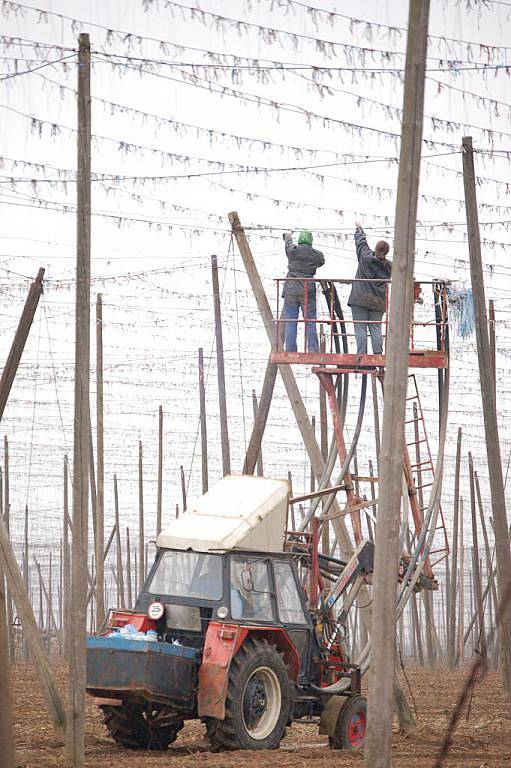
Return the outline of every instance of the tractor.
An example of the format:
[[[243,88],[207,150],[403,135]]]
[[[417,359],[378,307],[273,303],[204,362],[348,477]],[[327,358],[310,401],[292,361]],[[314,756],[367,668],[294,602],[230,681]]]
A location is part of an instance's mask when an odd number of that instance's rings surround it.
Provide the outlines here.
[[[373,543],[363,540],[348,562],[320,553],[317,526],[311,525],[306,533],[287,530],[288,482],[251,476],[227,476],[159,534],[155,559],[133,610],[110,610],[100,633],[87,639],[87,692],[94,697],[111,738],[127,748],[164,750],[175,741],[186,720],[201,719],[212,750],[277,749],[288,727],[295,721],[319,723],[320,733],[327,734],[331,748],[357,750],[363,746],[366,726],[366,702],[361,693],[361,669],[347,657],[348,613],[361,586],[371,578],[373,558]]]

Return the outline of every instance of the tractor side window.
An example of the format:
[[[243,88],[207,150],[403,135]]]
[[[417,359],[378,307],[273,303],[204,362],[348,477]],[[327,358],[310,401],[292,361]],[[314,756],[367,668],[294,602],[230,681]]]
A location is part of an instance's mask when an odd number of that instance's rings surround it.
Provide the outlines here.
[[[275,580],[278,611],[281,622],[285,624],[307,624],[294,575],[293,570],[290,564],[286,562],[273,562]]]
[[[258,621],[270,621],[274,620],[267,561],[250,559],[231,559],[231,615],[233,619],[240,619]]]

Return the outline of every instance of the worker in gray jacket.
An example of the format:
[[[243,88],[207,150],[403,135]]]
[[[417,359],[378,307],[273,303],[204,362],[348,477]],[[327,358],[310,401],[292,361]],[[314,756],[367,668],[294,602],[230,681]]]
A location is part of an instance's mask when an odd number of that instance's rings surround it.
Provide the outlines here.
[[[287,278],[284,284],[283,295],[284,300],[283,317],[285,324],[285,351],[290,352],[297,352],[297,322],[300,309],[305,320],[316,321],[316,285],[314,281],[308,282],[306,291],[304,280],[298,278],[314,278],[317,269],[325,264],[324,254],[312,248],[313,237],[310,231],[304,230],[299,233],[298,244],[293,243],[292,233],[288,232],[284,233],[285,249],[288,261],[288,269]],[[305,322],[307,352],[319,352],[319,347],[315,322]]]
[[[367,354],[367,334],[369,329],[373,354],[383,354],[383,344],[381,323],[387,304],[387,292],[390,285],[392,262],[386,258],[389,251],[389,244],[383,240],[377,241],[374,252],[368,245],[365,233],[361,225],[357,223],[354,237],[358,262],[356,275],[348,301],[352,313],[357,349],[357,354]]]

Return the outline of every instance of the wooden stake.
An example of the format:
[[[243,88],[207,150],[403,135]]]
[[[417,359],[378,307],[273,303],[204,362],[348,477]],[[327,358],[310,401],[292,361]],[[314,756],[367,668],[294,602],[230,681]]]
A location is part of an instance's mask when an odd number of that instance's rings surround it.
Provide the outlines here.
[[[198,353],[199,392],[200,416],[201,453],[202,494],[205,494],[208,490],[208,450],[207,429],[206,406],[205,381],[203,348],[199,348]]]
[[[258,458],[261,451],[261,446],[264,433],[266,426],[274,390],[278,368],[269,358],[267,365],[263,382],[263,385],[252,432],[246,454],[243,470],[243,474],[253,474],[255,470]]]
[[[511,589],[511,556],[505,500],[505,496],[496,406],[487,318],[476,192],[476,187],[472,141],[471,137],[463,137],[463,169],[471,277],[473,297],[482,404],[491,495],[492,500],[496,547],[497,583],[500,601]],[[509,600],[504,608],[500,628],[500,638],[503,687],[507,697],[511,697],[511,604]]]
[[[130,530],[128,526],[126,529],[126,572],[127,592],[128,608],[131,609],[133,608],[132,579],[131,568],[131,555],[130,534]]]
[[[97,490],[96,499],[96,526],[95,549],[96,577],[96,626],[101,628],[105,617],[104,590],[104,565],[103,561],[104,545],[104,407],[103,384],[103,329],[102,294],[97,294],[96,301],[96,417],[97,471],[96,486]]]
[[[3,561],[6,575],[10,590],[15,603],[18,616],[20,617],[38,678],[40,682],[47,708],[59,739],[63,738],[66,720],[63,705],[49,666],[31,604],[25,590],[21,573],[7,531],[3,517],[0,515],[0,555]]]
[[[82,32],[79,37],[78,90],[77,228],[76,300],[75,384],[73,482],[72,584],[71,625],[69,648],[69,719],[67,733],[67,746],[69,763],[74,768],[81,768],[84,758],[86,659],[86,606],[87,594],[88,534],[89,432],[90,302],[90,256],[91,178],[90,155],[91,132],[90,65],[90,43],[88,34]]]
[[[390,768],[392,760],[392,712],[395,658],[396,592],[399,557],[399,543],[400,511],[402,491],[405,408],[407,387],[409,326],[412,315],[415,236],[421,152],[429,7],[429,0],[410,0],[405,75],[402,132],[395,223],[393,275],[386,354],[384,407],[379,476],[379,502],[373,583],[372,638],[372,658],[368,702],[368,725],[365,752],[365,765],[369,768]]]
[[[163,487],[163,410],[161,404],[159,407],[158,434],[158,463],[157,486],[157,499],[156,522],[156,536],[158,536],[162,527],[162,509]]]
[[[257,476],[262,477],[264,473],[263,466],[263,462],[262,449],[260,448],[258,453],[257,460]],[[257,419],[258,405],[257,396],[255,390],[252,390],[252,402],[253,410],[254,426]]]
[[[453,519],[452,546],[451,569],[449,608],[448,639],[448,646],[447,651],[448,663],[451,668],[455,666],[456,656],[456,615],[457,593],[458,567],[458,532],[460,488],[461,449],[462,441],[462,429],[461,426],[458,430],[455,469],[454,496]]]
[[[224,357],[221,311],[220,294],[218,272],[217,256],[212,254],[211,259],[215,326],[218,387],[220,419],[221,441],[223,476],[228,475],[231,471],[226,396]]]
[[[64,651],[67,659],[69,650],[70,599],[70,581],[71,575],[70,566],[69,529],[69,503],[68,480],[68,458],[66,454],[64,458],[64,466],[63,507],[63,601],[64,623]]]
[[[139,441],[138,481],[139,495],[139,536],[138,559],[138,588],[139,594],[142,590],[145,578],[145,545],[144,522],[144,506],[143,483],[143,456],[142,441]]]
[[[3,568],[0,567],[0,751],[0,763],[3,768],[15,768],[16,763],[15,754],[11,696],[10,687],[11,683],[10,679],[9,640],[7,626],[6,595]]]
[[[473,559],[473,571],[475,600],[478,616],[479,634],[478,641],[476,645],[477,652],[480,652],[483,656],[487,656],[486,639],[484,623],[484,612],[479,563],[479,553],[476,506],[476,498],[473,461],[472,455],[469,451],[468,457],[470,485],[471,519],[472,525]]]
[[[116,474],[114,474],[114,509],[115,519],[116,541],[116,558],[117,568],[116,568],[120,607],[123,609],[126,607],[124,586],[123,567],[122,551],[121,536],[121,532],[119,514],[118,487]]]
[[[463,666],[464,661],[465,631],[465,619],[464,615],[465,611],[464,603],[465,591],[464,566],[465,562],[464,529],[463,506],[463,499],[461,496],[459,504],[459,528],[460,538],[459,542],[460,560],[459,591],[459,609],[458,632],[458,640],[459,644],[458,653],[460,666]]]
[[[182,501],[182,505],[183,511],[184,513],[187,509],[186,486],[184,469],[182,465],[180,467],[180,479],[181,483]],[[178,509],[176,507],[176,519],[179,515]]]

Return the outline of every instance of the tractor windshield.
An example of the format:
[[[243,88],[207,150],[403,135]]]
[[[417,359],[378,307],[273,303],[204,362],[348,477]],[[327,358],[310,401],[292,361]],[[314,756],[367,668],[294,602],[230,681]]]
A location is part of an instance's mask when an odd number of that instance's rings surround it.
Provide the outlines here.
[[[222,573],[222,556],[206,554],[186,551],[165,551],[160,559],[149,586],[149,592],[158,595],[170,595],[178,597],[188,597],[209,600],[220,600],[223,594]]]

